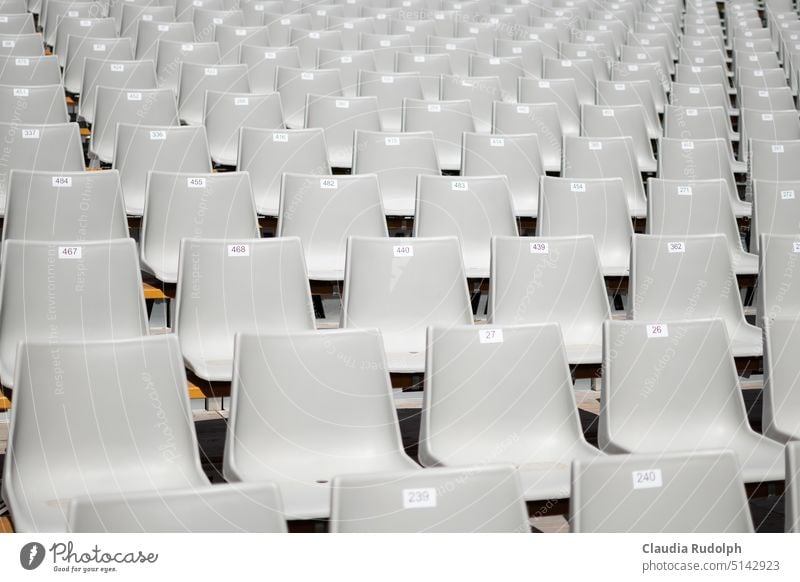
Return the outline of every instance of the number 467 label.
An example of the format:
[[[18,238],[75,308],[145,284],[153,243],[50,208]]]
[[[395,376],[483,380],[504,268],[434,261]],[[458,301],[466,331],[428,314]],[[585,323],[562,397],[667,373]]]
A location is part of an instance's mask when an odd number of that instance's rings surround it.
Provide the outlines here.
[[[59,259],[82,259],[82,247],[78,246],[58,246],[58,255]]]

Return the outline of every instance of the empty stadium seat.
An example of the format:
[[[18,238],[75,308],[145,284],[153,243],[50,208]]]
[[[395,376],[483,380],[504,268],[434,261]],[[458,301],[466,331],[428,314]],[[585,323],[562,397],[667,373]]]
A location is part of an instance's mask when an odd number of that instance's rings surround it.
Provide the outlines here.
[[[0,122],[6,123],[39,124],[50,124],[67,123],[69,119],[64,94],[64,87],[59,83],[54,85],[23,86],[0,85]]]
[[[786,448],[786,473],[787,477],[785,500],[786,498],[785,512],[786,532],[796,533],[800,532],[800,443],[789,443]]]
[[[83,119],[89,125],[94,123],[95,104],[97,91],[97,87],[124,89],[129,89],[133,91],[154,89],[158,86],[155,69],[151,61],[120,61],[112,60],[107,56],[102,54],[98,57],[84,58],[81,81],[79,92],[81,96],[78,109],[78,117]]]
[[[324,129],[330,167],[348,169],[352,167],[355,130],[378,131],[382,130],[377,97],[358,97],[320,96],[309,93],[306,98],[305,117],[305,127],[310,128],[318,127]]]
[[[82,86],[85,59],[101,59],[109,64],[113,62],[122,62],[134,60],[133,45],[130,39],[110,38],[92,38],[90,42],[81,39],[77,42],[68,42],[66,54],[63,81],[66,91],[75,94],[80,94]],[[86,100],[92,102],[85,104],[93,107],[93,97]],[[53,56],[45,58],[57,58]]]
[[[184,62],[181,65],[178,86],[178,107],[181,121],[189,125],[199,125],[203,123],[203,110],[206,91],[217,91],[239,93],[250,93],[247,65],[234,64],[230,65],[209,65]]]
[[[402,132],[414,132],[431,131],[434,136],[439,166],[443,170],[459,170],[461,166],[461,149],[462,137],[465,132],[474,132],[476,128],[469,100],[445,101],[430,102],[407,98],[403,100]]]
[[[493,112],[493,125],[492,132],[498,136],[507,135],[527,134],[531,133],[536,135],[542,159],[543,169],[549,172],[559,172],[561,168],[563,135],[560,123],[557,103],[514,104],[514,103],[495,102]]]

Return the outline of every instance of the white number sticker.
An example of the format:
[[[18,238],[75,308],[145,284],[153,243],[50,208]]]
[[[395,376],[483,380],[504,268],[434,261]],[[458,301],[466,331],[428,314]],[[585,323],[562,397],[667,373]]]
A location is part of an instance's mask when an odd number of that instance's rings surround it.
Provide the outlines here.
[[[393,245],[393,253],[394,257],[413,257],[414,255],[413,246],[409,245]]]
[[[441,112],[441,106],[438,104],[429,104],[427,107],[428,112],[433,112],[437,113]]]
[[[489,329],[485,330],[479,330],[479,337],[480,343],[503,343],[503,329]]]
[[[15,60],[15,65],[18,66],[29,66],[31,61],[27,58],[18,58],[16,59]]]
[[[269,51],[264,53],[264,58],[267,60],[274,60],[277,58],[277,54],[274,52],[269,52]]]
[[[22,131],[22,139],[39,139],[40,135],[40,130],[31,128],[24,128]]]
[[[394,82],[394,77],[390,76],[382,76],[380,81],[384,84],[393,84]]]
[[[235,106],[245,106],[249,105],[249,98],[247,97],[236,97],[235,99],[234,97],[234,102]]]
[[[545,242],[530,242],[529,249],[531,254],[549,254],[549,243]]]
[[[468,183],[464,181],[451,181],[451,189],[455,191],[467,191],[468,189]]]
[[[435,488],[420,488],[418,489],[405,489],[402,491],[403,503],[403,509],[432,508],[437,506],[437,494]]]
[[[204,68],[204,74],[207,76],[217,76],[218,74],[218,69],[214,67],[208,67]]]
[[[245,29],[236,29],[235,31],[235,35],[241,37],[246,36],[247,32]]]
[[[158,24],[157,26],[157,30],[160,32],[168,32],[170,29],[169,25],[163,24]]]
[[[181,50],[184,52],[193,52],[194,48],[195,47],[191,44],[182,44],[181,46]]]
[[[348,109],[350,105],[350,102],[346,100],[335,100],[335,107],[338,108],[344,109]]]
[[[130,101],[141,101],[142,99],[142,94],[139,92],[128,92],[127,95],[127,100]]]
[[[27,88],[14,88],[13,91],[13,96],[18,97],[28,97],[29,95],[29,89]]]
[[[104,52],[107,50],[107,46],[105,44],[99,43],[95,43],[97,44],[93,44],[93,52]]]
[[[529,114],[530,112],[530,107],[526,105],[518,105],[516,109],[517,113],[522,114]]]
[[[398,137],[386,137],[385,140],[385,145],[388,146],[399,146],[400,144],[400,138]]]
[[[314,80],[314,74],[309,72],[304,72],[302,73],[301,74],[301,79],[307,81]]]
[[[653,470],[634,471],[632,472],[633,486],[634,489],[639,489],[662,488],[662,474],[660,469],[651,469]]]
[[[166,132],[162,130],[151,130],[149,136],[150,134],[150,140],[157,140],[161,141],[166,140]]]
[[[594,141],[590,141],[589,143],[588,141],[588,146],[589,150],[595,151],[604,149],[601,147],[603,146],[602,142]]]
[[[324,178],[320,180],[320,189],[338,189],[338,180],[330,178]]]
[[[289,139],[289,135],[286,133],[274,133],[273,136],[273,142],[288,143]]]
[[[614,117],[615,113],[613,109],[603,109],[602,112],[602,116],[605,117]]]
[[[761,115],[762,122],[763,121],[773,121],[774,117],[773,118],[773,114],[767,113],[765,113]]]
[[[571,192],[576,192],[585,193],[586,191],[586,184],[584,183],[574,182],[570,184],[570,188]]]
[[[678,185],[677,190],[678,195],[689,196],[691,196],[693,192],[692,191],[692,187],[690,186],[679,186]]]
[[[772,153],[784,153],[784,146],[781,144],[772,144],[771,149]]]
[[[228,252],[228,257],[246,257],[250,256],[249,245],[245,244],[232,244],[227,246]]]
[[[682,143],[681,141],[681,146],[682,150],[693,150],[694,148],[694,142],[690,141],[683,141]]]
[[[82,259],[82,247],[78,246],[58,246],[58,255],[59,259]]]
[[[490,138],[490,147],[504,147],[505,143],[504,138]]]
[[[782,190],[780,193],[782,201],[783,200],[790,200],[795,199],[795,191],[793,190]]]
[[[539,81],[538,83],[538,87],[541,88],[550,88],[550,84],[549,81]]]
[[[685,247],[684,242],[668,242],[668,253],[685,253]]]
[[[794,253],[800,253],[800,242],[793,242],[792,245],[793,245],[792,248]]]
[[[110,65],[110,71],[115,72],[124,72],[124,68],[125,68],[123,64],[115,63],[114,63]]]
[[[647,338],[664,338],[669,336],[668,326],[665,324],[647,324]]]
[[[72,177],[66,176],[52,176],[52,187],[72,187]]]
[[[192,177],[187,179],[187,187],[192,188],[206,188],[206,179],[203,177]]]

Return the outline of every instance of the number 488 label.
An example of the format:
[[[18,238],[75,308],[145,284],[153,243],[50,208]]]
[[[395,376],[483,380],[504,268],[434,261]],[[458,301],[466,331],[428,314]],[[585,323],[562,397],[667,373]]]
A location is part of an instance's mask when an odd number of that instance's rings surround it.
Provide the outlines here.
[[[418,488],[416,489],[405,489],[402,491],[403,503],[403,508],[406,509],[429,508],[437,507],[437,493],[435,488]]]

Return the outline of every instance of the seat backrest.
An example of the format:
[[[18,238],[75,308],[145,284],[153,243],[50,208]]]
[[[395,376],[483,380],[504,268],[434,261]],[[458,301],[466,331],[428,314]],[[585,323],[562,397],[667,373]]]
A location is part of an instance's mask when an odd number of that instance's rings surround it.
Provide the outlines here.
[[[597,84],[597,104],[609,106],[630,105],[640,106],[644,112],[650,138],[655,139],[662,135],[662,129],[649,81],[605,81],[599,80]]]
[[[657,112],[662,113],[667,102],[667,94],[671,86],[671,80],[669,74],[664,71],[662,66],[658,63],[621,63],[616,66],[612,65],[611,76],[611,80],[616,82],[645,80],[649,82]]]
[[[113,16],[117,22],[117,26],[120,37],[126,37],[134,40],[137,38],[138,26],[142,21],[173,22],[175,18],[175,10],[174,6],[168,5],[139,5],[125,2],[122,7],[120,15]]]
[[[761,181],[765,180],[783,182],[800,180],[800,170],[795,162],[800,154],[800,140],[784,140],[778,141],[770,140],[750,139],[749,147],[750,147],[749,169],[748,180],[753,181]]]
[[[219,24],[214,27],[213,41],[219,44],[221,59],[221,64],[234,64],[239,63],[240,49],[242,45],[257,46],[264,48],[269,47],[269,36],[266,26],[248,26]]]
[[[281,179],[282,174],[287,172],[326,175],[331,173],[323,130],[319,128],[309,129],[283,130],[258,129],[243,127],[240,131],[237,171],[250,173],[257,212],[262,215],[277,216],[279,207]]]
[[[503,91],[498,77],[462,77],[446,75],[441,76],[441,100],[446,101],[452,101],[465,100],[469,101],[475,130],[484,133],[491,133],[493,102],[503,100]]]
[[[623,182],[621,178],[593,179],[580,181],[569,178],[543,177],[541,185],[539,215],[537,222],[537,236],[554,237],[593,235],[596,244],[603,273],[607,276],[625,276],[629,270],[630,242],[633,230]]]
[[[787,476],[785,497],[786,501],[785,510],[786,532],[796,533],[800,532],[800,443],[795,442],[787,444],[786,451],[786,474]]]
[[[585,443],[572,390],[572,382],[558,324],[551,323],[546,325],[484,326],[456,327],[448,329],[430,328],[428,334],[425,398],[422,413],[419,448],[420,459],[425,466],[462,464],[465,446],[473,458],[492,458],[494,462],[510,462],[521,464],[521,458],[535,466],[537,458],[558,459],[566,451]]]
[[[562,132],[565,136],[576,136],[580,134],[580,105],[575,81],[571,79],[537,79],[519,78],[518,83],[518,103],[556,103],[558,107],[558,119],[560,119]]]
[[[0,34],[0,56],[30,57],[45,56],[42,34],[41,33],[16,35],[14,34]]]
[[[216,65],[220,61],[219,44],[212,42],[185,42],[178,40],[167,40],[161,39],[156,44],[156,70],[159,86],[171,89],[178,94],[181,68],[182,63],[204,64],[210,66]]]
[[[578,533],[635,533],[750,533],[754,531],[747,498],[735,455],[730,451],[706,451],[683,454],[612,455],[587,462],[575,461],[572,468],[572,483],[570,501],[570,531]],[[673,510],[680,505],[681,511]]]
[[[470,76],[480,78],[495,77],[499,78],[503,101],[516,102],[517,98],[517,78],[522,77],[533,77],[525,69],[525,63],[521,55],[505,56],[500,57],[476,54],[470,57]]]
[[[488,465],[479,467],[455,468],[438,468],[421,471],[340,476],[335,478],[332,485],[332,510],[329,531],[339,533],[458,532],[521,533],[530,531],[525,503],[519,478],[513,466]],[[459,487],[448,487],[448,483],[464,483]]]
[[[800,340],[800,320],[797,315],[799,309],[793,309],[794,313],[786,312],[775,313],[762,321],[764,329],[764,382],[762,420],[764,434],[780,442],[787,442],[800,439],[800,422],[797,417],[800,410],[800,367],[795,353]],[[790,244],[784,237],[764,237],[772,248],[777,245],[775,238],[783,239]]]
[[[759,282],[756,292],[757,323],[774,319],[800,316],[800,280],[795,280],[794,272],[800,258],[800,237],[794,228],[788,233],[760,233],[759,249],[760,259]]]
[[[223,165],[236,166],[238,158],[238,145],[240,129],[244,127],[260,129],[282,129],[284,125],[282,108],[279,93],[255,94],[208,90],[205,95],[203,118],[208,137],[211,157],[214,162]]]
[[[255,470],[257,474],[264,462],[287,463],[318,463],[321,479],[333,478],[329,473],[336,459],[404,458],[413,466],[404,453],[380,336],[376,330],[339,330],[320,333],[315,331],[256,335],[240,334],[236,337],[234,375],[223,468],[226,479],[245,480]],[[362,361],[376,365],[362,366],[348,365],[349,361]]]
[[[741,108],[751,109],[763,111],[787,110],[795,108],[794,97],[791,90],[787,85],[779,88],[765,88],[745,86],[739,89],[739,104]]]
[[[470,100],[428,102],[415,99],[406,98],[403,102],[403,114],[402,131],[408,132],[431,131],[434,135],[439,165],[442,170],[459,170],[461,165],[461,145],[463,133],[476,131]]]
[[[603,379],[601,396],[602,402],[597,439],[602,450],[611,453],[649,453],[682,450],[734,449],[736,433],[756,434],[750,429],[724,322],[719,319],[698,319],[690,320],[646,318],[635,321],[609,321],[604,328]]]
[[[155,68],[152,61],[118,61],[110,60],[105,54],[98,57],[84,58],[84,63],[80,91],[81,97],[78,109],[78,116],[90,124],[94,124],[94,112],[97,86],[137,91],[141,89],[154,89],[158,87]]]
[[[753,186],[753,210],[752,214],[750,248],[753,253],[759,253],[760,239],[761,234],[790,235],[797,233],[797,226],[800,222],[800,181],[777,182],[764,180],[755,180]]]
[[[2,236],[4,241],[9,239],[51,241],[102,240],[125,238],[129,236],[118,172],[114,170],[98,172],[62,172],[13,170],[11,176]]]
[[[262,47],[258,46],[242,45],[240,52],[240,63],[248,65],[248,73],[249,83],[252,91],[258,93],[265,93],[275,91],[275,75],[278,65],[293,68],[300,68],[299,51],[298,47]]]
[[[338,69],[298,69],[290,67],[278,66],[276,70],[276,90],[280,93],[283,106],[285,123],[288,128],[293,129],[304,127],[306,102],[308,94],[323,96],[342,96],[342,87],[340,75]]]
[[[595,104],[596,82],[594,62],[590,59],[580,59],[544,58],[544,77],[547,79],[572,79],[575,81],[579,104]]]
[[[440,76],[445,75],[449,76],[453,74],[450,54],[444,53],[422,55],[409,52],[397,51],[395,67],[398,73],[419,73],[421,82],[424,100],[438,100],[440,96]]]
[[[749,140],[777,141],[800,140],[800,118],[796,109],[792,108],[791,110],[776,111],[762,111],[746,109],[740,109],[739,129],[740,133],[740,159],[747,160],[749,155]]]
[[[449,36],[428,36],[428,52],[434,54],[445,53],[449,55],[453,74],[457,75],[468,76],[470,73],[470,59],[472,55],[478,54],[478,50],[477,39],[470,37],[452,38]]]
[[[180,242],[180,261],[178,267],[178,286],[174,328],[180,340],[181,348],[188,365],[206,370],[227,364],[227,370],[212,370],[223,379],[231,380],[235,334],[242,332],[253,333],[284,332],[314,329],[314,314],[300,241],[295,238],[263,239],[241,238],[215,239],[184,238]]]
[[[71,37],[73,44],[81,39],[85,42],[92,42],[92,38],[113,38],[116,32],[116,21],[111,18],[60,18],[54,43],[53,52],[57,57],[60,66],[65,66],[68,41]]]
[[[388,235],[377,175],[372,174],[350,175],[288,174],[283,172],[281,186],[281,203],[278,215],[277,237],[294,236],[300,239],[305,256],[309,279],[343,281],[347,238],[351,236],[384,237]]]
[[[214,37],[214,33],[216,25],[221,25],[244,26],[244,14],[239,10],[227,10],[224,5],[222,8],[204,6],[200,7],[195,7],[192,13],[191,20],[194,24],[196,40],[200,42],[204,42],[211,41]]]
[[[723,234],[708,235],[676,236],[634,235],[632,243],[632,253],[630,286],[633,299],[629,307],[629,317],[634,320],[654,323],[666,321],[711,318],[722,318],[727,327],[729,336],[733,336],[737,328],[745,324],[743,309],[738,290],[727,239]]]
[[[658,143],[658,178],[673,180],[695,181],[717,179],[723,179],[727,183],[729,191],[739,197],[730,158],[730,143],[726,138],[708,139],[683,139],[661,138]]]
[[[43,337],[38,341],[23,344],[19,352],[12,429],[9,437],[8,457],[14,461],[5,467],[3,497],[9,502],[17,531],[66,531],[70,500],[79,496],[147,491],[161,493],[172,489],[207,487],[209,483],[202,470],[188,396],[186,378],[176,337],[172,333],[149,337],[126,338],[122,333],[102,338],[86,336],[77,341]],[[134,260],[133,244],[133,240],[116,243],[128,247]],[[136,291],[141,300],[141,286]]]
[[[721,84],[714,84],[706,83],[702,84],[693,82],[687,83],[674,82],[670,95],[670,101],[672,105],[688,107],[723,107],[730,112],[730,100],[727,93],[727,88]]]
[[[290,45],[290,36],[292,28],[310,30],[312,26],[312,15],[308,13],[297,13],[281,14],[286,11],[282,9],[264,13],[263,23],[267,27],[272,46],[277,47],[285,47]]]
[[[18,344],[22,341],[112,340],[147,335],[145,308],[135,242],[130,238],[108,241],[36,241],[6,240],[3,247],[3,269],[0,275],[0,377],[4,386],[13,387],[14,362]]]
[[[347,97],[357,97],[359,85],[358,81],[360,71],[375,71],[374,52],[367,50],[340,50],[319,48],[317,56],[317,69],[338,69],[340,73],[343,95]]]
[[[389,73],[395,71],[395,55],[397,51],[411,52],[411,37],[407,34],[380,34],[362,33],[360,40],[360,50],[374,50],[375,58],[376,70],[380,72]]]
[[[62,80],[56,57],[52,55],[36,57],[28,57],[0,56],[0,84],[16,86],[29,86],[57,84]]]
[[[654,172],[657,165],[648,131],[646,116],[640,106],[636,105],[620,106],[582,105],[581,110],[583,136],[598,138],[631,136],[639,167],[644,172]]]
[[[140,126],[120,123],[117,130],[112,167],[119,171],[127,215],[141,216],[143,212],[148,171],[178,171],[188,173],[209,173],[212,169],[205,127],[199,126]]]
[[[117,124],[124,124],[172,126],[179,125],[174,92],[170,89],[133,90],[100,86],[96,88],[95,109],[95,118],[88,150],[102,162],[111,163],[114,159]]]
[[[328,151],[329,164],[335,168],[351,168],[353,156],[354,130],[378,131],[382,130],[377,97],[353,97],[321,96],[308,94],[305,110],[305,128],[323,128]]]
[[[599,258],[593,236],[586,235],[567,237],[497,237],[493,238],[488,313],[489,321],[501,325],[529,323],[559,323],[565,344],[589,344],[585,339],[592,337],[598,345],[602,322],[610,318],[610,310]]]
[[[21,127],[15,123],[0,123],[0,135],[7,150],[4,154],[4,163],[0,165],[0,214],[4,214],[11,171],[15,169],[26,170],[48,170],[66,172],[84,170],[84,157],[79,128],[76,123],[67,123],[47,125],[28,125]]]
[[[21,123],[48,124],[65,123],[69,121],[64,93],[64,86],[60,83],[52,85],[24,86],[14,85],[0,85],[0,121],[7,123]]]
[[[503,175],[471,177],[432,176],[417,177],[416,213],[413,233],[413,237],[433,237],[454,236],[458,238],[462,252],[467,277],[487,277],[489,273],[490,253],[490,243],[493,236],[518,236],[517,224],[510,190],[507,179]]]
[[[559,116],[557,103],[513,104],[515,103],[494,102],[492,133],[499,135],[536,134],[542,158],[543,167],[545,171],[560,171],[561,165],[563,136]]]
[[[95,495],[73,499],[70,506],[69,531],[79,533],[218,533],[222,532],[239,533],[285,533],[287,529],[279,490],[276,484],[267,482],[248,484],[230,484],[172,491],[124,494]]]
[[[240,93],[250,93],[247,66],[238,64],[209,66],[201,64],[190,63],[183,61],[181,65],[179,78],[178,103],[180,119],[188,125],[201,125],[203,121],[203,109],[206,91],[218,91]]]
[[[465,133],[462,148],[462,159],[461,176],[479,176],[506,175],[510,190],[516,216],[537,216],[540,177],[545,173],[537,135],[533,133],[524,133],[498,136],[489,134]]]
[[[292,28],[290,34],[290,46],[294,46],[298,47],[300,56],[301,67],[309,70],[315,68],[317,64],[317,51],[322,48],[339,50],[343,50],[341,31],[335,30],[309,30],[296,28]]]
[[[401,338],[406,338],[423,352],[425,343],[425,328],[430,325],[445,325],[472,324],[472,313],[458,240],[454,237],[405,239],[350,237],[348,241],[341,326],[347,328],[380,328],[387,348],[391,348]]]
[[[173,283],[177,281],[181,239],[189,237],[207,239],[225,238],[230,239],[247,239],[259,237],[259,230],[249,175],[245,172],[232,172],[196,175],[184,173],[156,172],[151,171],[148,175],[146,195],[141,234],[141,260],[160,281]]]

